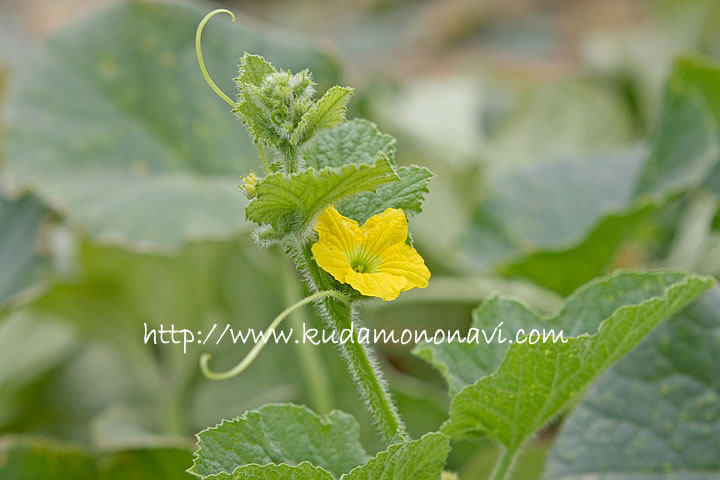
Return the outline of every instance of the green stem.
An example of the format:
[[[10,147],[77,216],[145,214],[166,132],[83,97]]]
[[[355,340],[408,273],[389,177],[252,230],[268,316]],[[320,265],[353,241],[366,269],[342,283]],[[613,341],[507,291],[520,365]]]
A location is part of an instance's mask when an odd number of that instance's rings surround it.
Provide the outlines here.
[[[510,452],[512,451],[505,449],[501,455],[489,480],[504,480],[510,477],[510,472],[515,456],[515,452]]]
[[[369,351],[358,339],[357,334],[353,328],[352,306],[346,303],[337,301],[335,298],[327,297],[321,300],[323,309],[331,326],[339,336],[343,330],[350,330],[354,332],[351,340],[338,345],[341,351],[357,387],[377,425],[380,432],[387,444],[391,444],[399,440],[408,440],[405,426],[396,409],[379,368],[373,360]],[[302,260],[311,280],[317,290],[328,290],[330,286],[326,275],[319,268],[312,257],[309,243],[302,248]]]
[[[334,402],[326,367],[324,365],[319,351],[310,343],[301,342],[296,345],[296,350],[301,369],[303,373],[312,407],[319,414],[326,414],[331,410]],[[296,276],[288,267],[287,263],[283,260],[282,264],[285,296],[288,303],[297,303],[302,297],[302,285],[297,282]],[[294,331],[302,331],[304,323],[308,322],[307,310],[299,309],[290,316],[289,321]]]
[[[257,145],[260,156],[265,174],[268,175],[271,173],[269,165],[263,148],[261,144],[258,143]]]

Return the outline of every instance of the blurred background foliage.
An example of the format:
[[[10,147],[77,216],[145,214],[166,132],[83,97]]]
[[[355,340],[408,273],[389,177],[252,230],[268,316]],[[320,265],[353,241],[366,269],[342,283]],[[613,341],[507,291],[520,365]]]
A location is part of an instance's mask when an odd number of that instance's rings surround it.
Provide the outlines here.
[[[676,55],[689,52],[720,56],[720,9],[716,1],[473,0],[227,1],[218,4],[66,0],[6,0],[0,4],[0,112],[0,428],[5,459],[41,459],[36,475],[45,475],[62,459],[67,478],[186,478],[194,432],[269,402],[303,402],[322,414],[336,407],[359,417],[366,446],[379,446],[340,359],[332,347],[270,346],[252,367],[237,379],[213,384],[202,377],[196,363],[204,346],[143,345],[144,324],[207,331],[212,323],[261,328],[281,309],[305,293],[282,253],[253,246],[243,214],[244,198],[236,188],[240,176],[259,166],[255,150],[243,127],[205,85],[197,67],[193,47],[195,25],[209,9],[220,5],[240,14],[237,24],[217,19],[207,28],[204,47],[208,67],[223,90],[231,93],[236,65],[243,51],[264,55],[279,68],[311,68],[321,91],[335,83],[357,87],[350,117],[367,117],[398,138],[398,163],[429,166],[436,174],[424,212],[412,221],[413,238],[434,273],[428,290],[408,292],[393,304],[373,305],[364,312],[365,324],[380,328],[466,328],[471,310],[493,291],[518,296],[542,312],[554,312],[563,297],[588,280],[618,268],[672,267],[712,274],[720,273],[720,229],[716,166],[720,111],[681,115],[688,102],[674,101],[699,85],[674,89],[691,63],[663,90]],[[379,357],[412,435],[435,429],[446,417],[448,400],[443,380],[404,346],[378,345]],[[467,479],[484,478],[497,452],[483,441],[455,444],[448,467]],[[538,478],[556,430],[553,426],[535,440],[519,463],[517,478]],[[219,367],[230,366],[243,356],[248,347],[227,344],[209,347]],[[294,317],[289,326],[319,322],[309,310]]]

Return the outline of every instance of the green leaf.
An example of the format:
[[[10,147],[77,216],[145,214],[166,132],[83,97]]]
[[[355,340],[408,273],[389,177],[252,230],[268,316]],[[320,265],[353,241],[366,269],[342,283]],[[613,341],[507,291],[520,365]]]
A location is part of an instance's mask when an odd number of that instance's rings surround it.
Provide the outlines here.
[[[590,285],[570,300],[555,322],[544,321],[535,314],[535,324],[542,328],[570,326],[564,333],[566,343],[515,343],[510,345],[502,363],[495,372],[462,389],[452,400],[449,419],[442,427],[443,432],[454,437],[462,437],[484,434],[502,444],[513,454],[532,435],[570,403],[576,395],[606,369],[630,350],[665,317],[673,313],[714,284],[713,280],[708,277],[663,273],[649,274],[622,274]],[[514,321],[506,318],[495,318],[495,323],[502,321]]]
[[[653,148],[642,175],[638,181],[637,194],[664,195],[694,187],[703,182],[720,158],[720,98],[716,87],[720,79],[720,68],[717,63],[704,59],[684,56],[676,61],[665,89],[662,110],[654,135]]]
[[[87,452],[75,447],[59,445],[53,442],[40,440],[29,437],[7,437],[0,440],[0,477],[4,480],[30,480],[60,478],[64,478],[76,480],[95,480],[97,476],[95,461]]]
[[[78,22],[48,39],[47,48],[27,65],[27,76],[14,81],[7,102],[7,143],[4,158],[11,187],[31,190],[93,240],[145,251],[176,250],[187,241],[232,237],[250,226],[241,218],[244,201],[236,188],[238,176],[259,165],[256,147],[224,103],[208,88],[198,69],[192,32],[207,11],[206,7],[147,2],[130,2],[111,7]],[[246,50],[258,53],[277,64],[297,69],[312,68],[325,89],[338,80],[337,62],[301,38],[283,39],[240,18],[235,23],[219,18],[205,28],[203,43],[204,58],[213,77],[224,92],[234,91],[238,57]]]
[[[221,473],[232,473],[236,467],[248,464],[264,465],[269,463],[297,465],[305,461],[323,468],[337,477],[366,461],[367,455],[359,441],[359,425],[350,415],[335,410],[322,418],[304,407],[292,405],[269,405],[231,421],[224,421],[218,426],[204,430],[198,434],[198,450],[190,472],[201,477]]]
[[[239,70],[239,76],[236,81],[240,87],[249,83],[258,87],[262,85],[268,74],[276,73],[276,69],[262,57],[257,55],[253,55],[246,52],[242,58]]]
[[[332,480],[335,478],[322,468],[313,466],[308,462],[304,462],[293,466],[282,464],[278,465],[274,464],[262,465],[246,465],[238,467],[232,474],[224,473],[203,477],[207,480]]]
[[[649,298],[663,296],[666,289],[684,278],[681,274],[662,273],[658,274],[619,273],[604,279],[597,279],[580,289],[568,298],[564,306],[554,315],[547,318],[540,317],[522,302],[493,295],[472,312],[471,328],[477,329],[482,348],[472,343],[424,343],[417,346],[413,352],[436,367],[446,379],[452,397],[467,386],[496,371],[503,361],[510,345],[499,340],[501,335],[507,339],[513,339],[520,328],[527,334],[533,329],[554,329],[556,334],[562,330],[565,337],[594,333],[602,322],[615,311],[627,305],[638,304]],[[598,298],[603,299],[602,303],[598,303]]]
[[[374,123],[361,119],[354,119],[330,129],[318,132],[304,149],[302,154],[306,164],[318,170],[327,167],[338,167],[350,164],[372,164],[383,154],[393,160],[395,147],[395,140],[392,136],[380,133]]]
[[[246,216],[249,220],[259,224],[270,224],[280,232],[305,228],[322,209],[349,196],[366,191],[373,191],[381,185],[399,180],[389,159],[383,155],[374,165],[347,165],[341,168],[326,168],[318,172],[311,169],[289,176],[280,173],[272,174],[259,181],[256,186],[257,197],[250,202],[246,209]]]
[[[512,278],[524,278],[563,295],[568,295],[580,286],[616,267],[634,266],[638,259],[633,257],[634,252],[649,250],[664,241],[662,224],[660,220],[663,208],[652,204],[640,204],[627,211],[611,213],[602,218],[579,243],[568,248],[548,249],[537,250],[524,257],[509,260],[498,265],[497,269],[504,276]],[[623,258],[625,253],[629,254],[627,259]],[[553,275],[547,274],[554,271]]]
[[[675,480],[720,478],[720,373],[718,369],[720,354],[720,290],[715,288],[660,326],[635,350],[606,373],[590,390],[584,399],[564,422],[550,457],[545,479],[581,480],[590,477],[605,480],[640,478],[644,480]]]
[[[488,193],[474,215],[473,221],[463,241],[463,250],[460,263],[471,268],[486,268],[507,262],[516,261],[540,251],[561,251],[576,246],[608,215],[621,214],[631,209],[636,179],[641,170],[646,153],[642,147],[604,155],[592,155],[582,159],[560,159],[512,172],[494,172],[487,179]]]
[[[0,196],[0,307],[28,289],[37,285],[42,280],[48,269],[49,263],[48,255],[41,253],[41,241],[40,234],[48,213],[36,199],[29,195],[14,201],[8,200]]]
[[[293,133],[291,141],[294,145],[298,146],[302,145],[312,138],[314,134],[320,130],[334,127],[344,121],[348,103],[354,91],[352,88],[346,87],[334,86],[325,93],[303,116]]]
[[[450,449],[448,438],[438,433],[428,433],[418,440],[392,445],[385,451],[381,452],[362,466],[356,468],[346,475],[341,476],[342,480],[437,480],[440,476]]]
[[[433,177],[432,173],[424,167],[411,166],[409,167],[401,167],[397,170],[400,181],[380,186],[375,193],[364,193],[358,194],[340,203],[339,210],[342,214],[363,224],[371,216],[381,212],[388,208],[401,208],[408,217],[422,212],[422,203],[428,190],[427,185]]]

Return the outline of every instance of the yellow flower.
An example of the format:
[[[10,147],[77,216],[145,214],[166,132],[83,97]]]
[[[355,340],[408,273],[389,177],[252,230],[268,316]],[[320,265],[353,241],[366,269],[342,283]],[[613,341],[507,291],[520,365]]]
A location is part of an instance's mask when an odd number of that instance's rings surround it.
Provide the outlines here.
[[[385,300],[393,300],[403,291],[416,287],[422,288],[427,287],[430,273],[422,258],[415,249],[405,243],[408,235],[407,221],[403,210],[390,208],[379,214],[372,216],[361,226],[355,221],[342,215],[331,205],[319,215],[315,228],[319,236],[319,241],[312,246],[314,257],[319,266],[329,273],[339,282],[349,284],[363,295],[379,297]]]

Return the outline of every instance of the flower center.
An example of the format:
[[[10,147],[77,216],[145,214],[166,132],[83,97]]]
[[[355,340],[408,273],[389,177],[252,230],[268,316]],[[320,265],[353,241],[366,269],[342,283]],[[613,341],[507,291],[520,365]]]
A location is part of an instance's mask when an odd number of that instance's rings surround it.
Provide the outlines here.
[[[375,273],[379,268],[381,263],[381,259],[364,251],[361,246],[357,246],[347,257],[351,267],[355,272],[362,273]]]

